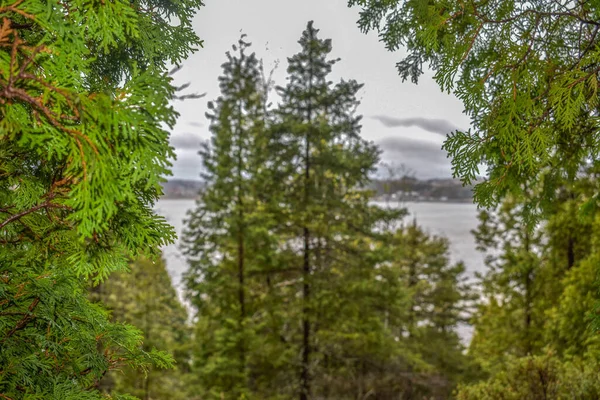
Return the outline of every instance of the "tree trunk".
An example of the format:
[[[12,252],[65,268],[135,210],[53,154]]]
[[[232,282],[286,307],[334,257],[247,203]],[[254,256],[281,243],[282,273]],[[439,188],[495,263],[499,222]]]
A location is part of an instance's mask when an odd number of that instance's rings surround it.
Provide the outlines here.
[[[245,230],[244,221],[242,177],[243,161],[242,149],[243,143],[242,136],[243,132],[242,127],[242,105],[238,102],[238,126],[237,149],[237,196],[238,218],[237,257],[238,255],[238,298],[240,310],[239,323],[240,338],[239,347],[240,374],[243,378],[245,375],[246,360],[245,349],[245,345],[243,332],[246,315],[245,292],[245,253],[244,238]]]
[[[531,338],[530,330],[531,332],[532,314],[532,276],[532,258],[530,254],[530,242],[529,229],[527,226],[524,240],[525,250],[527,258],[527,263],[525,275],[525,305],[524,310],[525,318],[524,322],[525,326],[525,353],[529,355],[532,351]]]
[[[310,344],[311,327],[309,317],[309,308],[308,304],[310,296],[310,284],[309,282],[311,270],[310,259],[310,232],[305,219],[303,230],[304,241],[303,258],[303,267],[302,271],[303,279],[303,286],[302,290],[303,296],[302,319],[302,328],[303,332],[302,347],[301,373],[300,380],[300,400],[309,400],[311,391],[310,373],[309,369],[311,349]],[[312,121],[312,114],[311,99],[309,98],[307,114],[307,120],[309,124],[309,130],[305,135],[305,154],[304,187],[304,207],[308,208],[310,196],[309,192],[310,184],[310,136],[312,128],[310,124]],[[309,80],[309,96],[312,91],[312,69]],[[309,61],[310,69],[313,62]],[[313,54],[308,54],[311,58]]]

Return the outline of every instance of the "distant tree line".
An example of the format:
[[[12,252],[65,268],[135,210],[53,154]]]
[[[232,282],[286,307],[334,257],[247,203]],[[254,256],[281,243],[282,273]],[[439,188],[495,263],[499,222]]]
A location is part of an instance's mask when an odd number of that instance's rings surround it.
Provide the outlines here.
[[[391,178],[373,178],[366,187],[375,192],[375,197],[379,200],[396,200],[419,201],[440,201],[467,202],[471,203],[473,199],[473,185],[464,186],[459,180],[449,179],[436,179],[422,180],[409,176],[402,176]]]

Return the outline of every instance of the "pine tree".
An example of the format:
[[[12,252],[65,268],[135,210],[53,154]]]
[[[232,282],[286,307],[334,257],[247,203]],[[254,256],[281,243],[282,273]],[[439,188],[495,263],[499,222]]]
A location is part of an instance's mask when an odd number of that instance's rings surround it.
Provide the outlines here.
[[[302,400],[321,395],[327,396],[327,385],[315,388],[315,380],[324,373],[333,376],[345,372],[361,370],[360,361],[354,362],[347,356],[367,343],[381,325],[367,310],[374,306],[367,298],[376,302],[380,295],[371,284],[377,274],[376,267],[379,258],[373,253],[371,240],[377,240],[375,229],[397,217],[398,213],[384,211],[368,204],[371,193],[363,189],[378,162],[379,154],[378,148],[360,137],[360,117],[354,113],[358,104],[356,97],[362,86],[351,79],[334,84],[328,80],[332,67],[337,61],[328,58],[331,48],[331,41],[317,38],[318,31],[310,21],[299,42],[302,51],[288,59],[288,82],[286,86],[277,88],[282,99],[277,111],[278,119],[278,140],[285,143],[288,149],[282,170],[287,174],[281,181],[284,192],[279,212],[285,214],[284,229],[279,230],[282,243],[291,252],[297,254],[290,261],[301,266],[298,278],[291,283],[299,291],[288,293],[296,299],[299,332],[289,332],[289,341],[298,344],[298,386],[294,391]],[[338,346],[342,336],[353,339],[344,341],[348,348]],[[364,304],[351,301],[358,297],[365,296]]]
[[[203,176],[208,186],[188,220],[185,235],[185,251],[190,267],[186,277],[187,295],[198,312],[199,357],[196,363],[199,367],[200,385],[206,390],[208,396],[234,398],[249,395],[250,380],[249,367],[252,353],[261,350],[253,348],[255,324],[251,317],[257,312],[256,285],[263,291],[262,284],[252,277],[257,271],[268,267],[270,241],[268,232],[269,218],[265,204],[265,169],[269,153],[267,127],[266,84],[261,62],[254,53],[247,54],[249,44],[243,35],[234,50],[236,54],[227,53],[227,62],[223,64],[223,74],[220,79],[221,96],[214,102],[208,103],[212,113],[207,114],[213,135],[210,144],[201,151],[205,172]]]
[[[189,372],[190,364],[188,348],[191,333],[187,324],[187,311],[179,301],[178,296],[172,284],[163,259],[155,261],[143,257],[130,263],[131,272],[119,272],[112,275],[92,293],[110,311],[112,320],[117,323],[126,323],[138,327],[142,332],[144,339],[142,350],[148,352],[158,348],[171,353],[176,363],[176,369],[164,371],[150,368],[145,372],[129,368],[111,372],[99,383],[106,393],[129,393],[143,400],[156,399],[188,399],[185,374]]]

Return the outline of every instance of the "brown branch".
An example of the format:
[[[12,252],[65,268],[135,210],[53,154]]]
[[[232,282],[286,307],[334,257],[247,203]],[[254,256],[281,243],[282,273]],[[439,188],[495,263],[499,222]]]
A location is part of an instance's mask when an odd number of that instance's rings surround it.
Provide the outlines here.
[[[504,19],[496,20],[488,18],[475,10],[474,9],[474,14],[481,19],[482,22],[486,23],[497,24],[501,24],[510,22],[514,22],[514,21],[530,14],[533,14],[539,17],[570,17],[575,19],[581,22],[586,24],[590,24],[596,26],[600,26],[600,22],[583,18],[579,15],[568,12],[562,12],[554,11],[556,12],[546,11],[546,12],[533,9],[528,9],[520,13]]]
[[[20,4],[24,2],[24,0],[17,0],[16,2],[9,6],[1,7],[0,9],[0,13],[5,13],[11,11],[15,13],[19,14],[26,18],[26,19],[35,20],[35,16],[17,8]]]
[[[459,64],[462,64],[467,57],[471,50],[483,26],[482,22],[477,28],[470,42],[469,46],[463,55],[461,59]]]
[[[0,13],[4,13],[8,11],[12,11],[13,9],[14,8],[18,6],[25,1],[23,0],[17,0],[16,2],[11,5],[0,8]]]
[[[591,76],[599,73],[600,71],[600,65],[593,70],[587,74],[570,83],[567,87],[570,89],[571,89],[576,85],[586,80],[591,77]]]
[[[4,312],[0,312],[0,316],[20,316],[27,315],[27,313],[23,312],[13,312],[8,311]]]
[[[37,99],[32,97],[23,89],[13,87],[9,85],[4,90],[2,94],[7,98],[18,98],[32,105],[44,114],[51,125],[60,130],[69,134],[83,138],[90,146],[95,153],[99,154],[96,146],[86,135],[76,130],[65,127],[50,110],[46,107]],[[82,152],[81,142],[78,146]]]
[[[24,216],[44,208],[60,208],[69,209],[69,207],[62,205],[52,203],[49,201],[42,203],[29,209],[13,215],[1,223],[0,224],[0,229],[4,228],[4,227],[10,223],[23,217]]]
[[[11,337],[18,331],[24,328],[34,317],[32,313],[40,302],[40,298],[35,298],[31,304],[28,309],[29,312],[17,323],[15,327],[8,332],[3,341]]]
[[[27,24],[22,24],[12,23],[11,26],[14,29],[29,29],[33,27],[35,25],[31,23]]]

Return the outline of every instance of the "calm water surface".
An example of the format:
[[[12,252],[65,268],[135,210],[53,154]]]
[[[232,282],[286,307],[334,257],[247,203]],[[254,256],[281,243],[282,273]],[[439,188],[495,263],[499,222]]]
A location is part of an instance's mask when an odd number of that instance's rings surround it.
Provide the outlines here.
[[[407,202],[400,205],[407,208],[410,214],[404,221],[408,224],[415,217],[418,224],[430,233],[447,237],[450,241],[451,258],[453,262],[461,261],[465,263],[469,276],[473,276],[474,272],[484,270],[483,255],[477,251],[473,237],[470,232],[478,226],[477,209],[474,204],[450,203],[417,203]],[[160,214],[164,216],[175,229],[179,236],[182,232],[187,211],[193,208],[195,204],[195,200],[162,200],[157,203],[155,210]],[[181,276],[186,268],[186,262],[179,249],[179,242],[163,248],[169,272],[177,289],[181,291]],[[398,203],[391,202],[389,203],[376,203],[383,207],[399,207]]]

